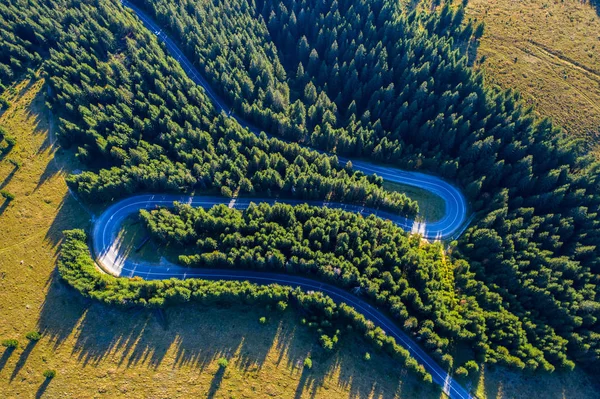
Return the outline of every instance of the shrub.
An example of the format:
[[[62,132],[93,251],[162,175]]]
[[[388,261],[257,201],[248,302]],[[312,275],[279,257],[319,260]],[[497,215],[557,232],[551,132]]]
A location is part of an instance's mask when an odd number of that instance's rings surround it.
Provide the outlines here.
[[[320,342],[323,348],[327,351],[332,351],[333,349],[334,343],[330,337],[326,335],[321,335],[320,340]]]
[[[455,375],[462,378],[467,377],[469,373],[467,369],[461,366],[462,367],[458,367],[455,371]]]
[[[279,301],[277,304],[277,309],[280,311],[285,311],[288,305],[287,304],[285,301]]]
[[[56,371],[51,369],[48,369],[43,372],[43,376],[47,379],[51,379],[55,377],[56,375]]]
[[[313,368],[312,367],[312,361],[310,357],[308,355],[304,360],[304,368],[309,369]]]
[[[369,361],[371,358],[371,356],[369,352],[366,352],[364,356],[364,360],[367,361]]]
[[[479,367],[477,363],[473,360],[468,360],[464,365],[464,367],[469,373],[474,372],[476,373],[479,372]]]
[[[266,317],[262,316],[264,317],[260,317],[259,319],[259,323],[262,324],[266,324],[267,320]]]
[[[26,334],[26,338],[32,341],[37,341],[41,339],[41,334],[37,331],[31,331]]]
[[[9,149],[15,146],[16,144],[16,138],[12,136],[8,135],[4,138],[7,144],[8,148]]]
[[[225,369],[228,365],[228,360],[226,358],[222,357],[218,359],[217,363],[220,369]]]
[[[6,199],[4,200],[10,201],[14,200],[15,197],[14,194],[11,193],[6,190],[0,190],[0,195]]]
[[[14,349],[18,347],[18,340],[14,339],[6,339],[2,341],[2,346],[3,346],[10,349]]]
[[[222,196],[231,198],[232,196],[233,198],[233,193],[231,189],[227,186],[222,186],[221,188],[221,192]]]

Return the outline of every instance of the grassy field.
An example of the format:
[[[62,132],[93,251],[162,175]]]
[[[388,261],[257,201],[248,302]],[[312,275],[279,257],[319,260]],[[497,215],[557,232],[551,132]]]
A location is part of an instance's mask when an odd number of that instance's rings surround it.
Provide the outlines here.
[[[469,0],[466,17],[485,22],[486,29],[478,50],[477,65],[485,72],[487,80],[506,89],[515,88],[520,92],[527,103],[534,106],[539,115],[550,117],[570,133],[582,137],[591,138],[590,142],[597,146],[600,140],[600,2],[595,6],[587,1],[574,0]]]
[[[431,222],[439,220],[445,215],[445,204],[442,198],[418,187],[410,186],[393,182],[384,181],[383,188],[389,191],[396,191],[407,195],[411,199],[418,202],[419,210],[419,217]]]
[[[185,306],[167,309],[162,317],[151,311],[135,309],[123,310],[108,307],[81,297],[58,279],[54,268],[62,230],[76,227],[89,228],[89,215],[68,193],[64,179],[65,171],[79,167],[66,152],[56,149],[49,138],[50,124],[42,93],[42,81],[21,83],[10,97],[14,105],[0,117],[0,124],[17,137],[17,146],[0,163],[0,184],[16,196],[15,200],[0,207],[0,339],[17,338],[20,346],[13,351],[0,348],[0,390],[2,397],[87,398],[97,397],[158,398],[200,397],[207,398],[428,398],[440,397],[416,381],[387,356],[377,354],[359,338],[347,334],[343,336],[339,350],[330,356],[323,355],[317,343],[315,332],[300,324],[294,312],[276,315],[265,309]],[[555,374],[549,377],[530,377],[498,370],[487,370],[473,382],[481,392],[481,398],[509,398],[528,391],[530,397],[594,397],[589,377],[579,372],[566,375]],[[39,330],[43,336],[38,343],[29,343],[25,335],[32,330]],[[300,363],[309,353],[314,358],[312,371],[303,370]],[[224,372],[218,372],[217,359],[221,357],[229,358],[229,365]],[[42,375],[45,369],[56,369],[57,377],[46,381]],[[362,360],[366,350],[373,354],[370,363]],[[265,326],[257,322],[261,315],[270,318]],[[21,168],[15,169],[9,159],[21,162]]]

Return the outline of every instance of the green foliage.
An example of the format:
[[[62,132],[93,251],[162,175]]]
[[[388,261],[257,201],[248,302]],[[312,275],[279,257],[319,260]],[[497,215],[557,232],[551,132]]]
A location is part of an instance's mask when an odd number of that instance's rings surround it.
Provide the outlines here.
[[[206,209],[175,203],[173,208],[141,212],[141,218],[152,236],[166,244],[184,246],[188,254],[180,257],[180,262],[187,266],[214,268],[238,268],[297,273],[320,279],[347,289],[360,288],[366,298],[385,309],[407,329],[420,338],[433,357],[451,369],[452,357],[446,352],[459,343],[476,347],[476,356],[494,355],[503,342],[497,338],[520,327],[517,323],[488,330],[486,319],[516,320],[515,316],[500,306],[494,311],[484,311],[475,298],[461,293],[468,287],[477,283],[468,272],[468,265],[463,261],[453,262],[444,257],[442,245],[423,245],[418,237],[410,236],[391,222],[372,216],[365,218],[356,214],[339,210],[305,205],[269,204],[250,205],[246,210],[231,209],[224,205]],[[332,334],[322,334],[320,341],[325,350],[332,350],[337,336],[332,330]],[[383,336],[371,330],[372,338],[378,345],[383,346]],[[310,321],[309,326],[325,328],[329,326]],[[524,346],[528,344],[526,337],[521,337]],[[193,254],[194,242],[197,253]]]
[[[461,378],[465,378],[469,375],[469,371],[464,367],[460,366],[462,367],[458,367],[455,371],[455,376]]]
[[[6,339],[2,341],[2,346],[3,346],[9,349],[14,349],[18,347],[18,340],[14,339]]]
[[[229,362],[226,358],[222,357],[218,359],[217,363],[220,369],[224,369],[228,366]]]
[[[369,352],[366,352],[364,355],[363,359],[366,361],[370,361],[371,360],[371,356]]]
[[[277,307],[278,311],[282,312],[285,311],[288,306],[288,304],[287,303],[283,301],[279,301],[277,304]]]
[[[11,193],[6,190],[0,190],[0,196],[2,196],[5,200],[9,202],[15,199],[15,195]]]
[[[51,369],[48,369],[43,372],[43,376],[47,379],[53,379],[56,375],[56,371]]]
[[[30,340],[31,341],[38,341],[41,339],[42,335],[37,331],[31,331],[26,334],[26,338]]]
[[[263,316],[264,317],[260,317],[259,319],[259,323],[264,325],[265,324],[267,323],[267,318]]]
[[[312,361],[312,360],[308,355],[304,360],[303,364],[305,369],[311,369],[313,364]]]
[[[475,361],[471,360],[470,360],[466,362],[463,367],[470,373],[475,373],[479,372],[479,366]]]
[[[334,346],[334,344],[333,339],[326,335],[321,335],[321,338],[320,336],[319,341],[322,347],[327,351],[332,351]]]
[[[431,248],[420,253],[407,244],[412,256],[394,270],[385,255],[368,246],[387,246],[374,236],[362,242],[356,256],[340,256],[330,243],[347,240],[325,235],[322,226],[306,229],[323,243],[306,235],[304,243],[249,259],[258,252],[246,242],[246,264],[277,268],[282,259],[299,258],[293,269],[328,277],[327,264],[344,264],[343,275],[378,303],[386,306],[439,360],[448,346],[458,340],[474,346],[480,359],[524,369],[574,368],[574,360],[597,371],[600,363],[600,303],[598,281],[600,270],[600,165],[547,120],[539,120],[516,94],[486,87],[480,74],[468,67],[464,52],[483,32],[483,26],[464,21],[464,8],[445,5],[433,14],[405,13],[401,2],[386,0],[362,2],[332,0],[187,1],[186,6],[174,7],[170,0],[135,0],[167,28],[235,112],[269,132],[288,140],[355,157],[366,157],[405,168],[432,171],[463,186],[477,217],[455,247],[447,269]],[[409,216],[417,213],[416,204],[401,195],[384,192],[380,178],[354,173],[332,157],[263,135],[258,138],[218,112],[149,33],[116,1],[33,0],[0,4],[0,87],[6,88],[24,72],[42,63],[63,145],[74,146],[80,160],[94,169],[69,178],[69,184],[86,200],[104,202],[139,191],[263,193],[306,199],[327,199],[390,209]],[[152,293],[133,293],[136,283],[119,291],[74,268],[67,271],[84,292],[109,302],[158,306],[190,300],[193,290],[184,284],[166,288],[157,283],[150,284]],[[201,261],[228,265],[229,259],[244,255],[216,253]],[[175,228],[172,234],[185,240],[189,231]],[[370,330],[372,342],[383,346],[385,340]],[[5,134],[3,152],[12,147]],[[206,247],[216,245],[205,238]]]
[[[267,131],[326,150],[359,157],[367,157],[411,169],[426,169],[460,183],[480,216],[459,242],[455,254],[469,260],[471,278],[477,281],[467,290],[486,311],[496,312],[499,302],[514,313],[515,318],[486,317],[487,328],[502,330],[495,338],[500,347],[489,354],[488,359],[521,367],[514,357],[507,357],[501,346],[527,360],[528,367],[550,370],[556,367],[573,368],[571,357],[590,367],[600,362],[599,312],[587,312],[584,303],[599,303],[597,277],[600,270],[600,196],[597,192],[600,164],[548,121],[537,119],[516,94],[485,86],[481,75],[468,67],[464,52],[470,41],[481,37],[485,26],[464,21],[464,8],[444,5],[438,13],[405,13],[399,1],[375,0],[358,4],[352,1],[281,1],[261,0],[250,5],[240,1],[214,3],[192,0],[193,7],[169,7],[169,0],[135,0],[177,37],[190,57],[203,67],[208,79],[236,110]],[[204,44],[214,37],[229,50],[223,57],[212,57]],[[220,22],[206,25],[196,15],[196,9]],[[225,20],[219,12],[225,6],[233,10],[235,17]],[[261,81],[251,88],[246,82],[257,81],[255,65],[260,65]],[[248,21],[248,16],[265,21],[264,26]],[[521,344],[524,335],[532,344]],[[253,46],[235,46],[242,41]],[[252,29],[239,28],[251,23]]]
[[[152,308],[192,301],[204,306],[212,305],[221,302],[255,305],[275,305],[281,301],[295,303],[301,312],[312,315],[315,320],[321,320],[321,324],[326,325],[337,335],[338,331],[334,329],[334,325],[346,326],[351,323],[359,334],[363,334],[367,341],[375,342],[372,332],[374,328],[373,324],[351,307],[343,303],[338,305],[330,298],[319,292],[309,293],[275,284],[267,285],[257,285],[244,281],[211,281],[194,279],[144,280],[137,278],[118,278],[99,272],[91,257],[86,242],[86,236],[82,229],[64,231],[65,238],[62,243],[58,261],[58,270],[62,279],[79,291],[83,296],[95,299],[107,304],[119,306],[143,306]],[[377,334],[379,342],[385,342],[385,352],[398,359],[410,370],[424,378],[427,374],[408,353],[405,349],[396,344],[394,338]]]

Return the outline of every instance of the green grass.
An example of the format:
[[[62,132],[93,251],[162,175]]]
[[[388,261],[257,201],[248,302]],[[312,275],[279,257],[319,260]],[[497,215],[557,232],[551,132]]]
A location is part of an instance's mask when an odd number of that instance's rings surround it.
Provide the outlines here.
[[[420,188],[412,186],[386,181],[384,179],[383,188],[389,191],[395,191],[403,193],[413,200],[417,202],[419,207],[419,217],[427,221],[432,222],[439,220],[445,215],[445,204],[442,198],[430,192]]]

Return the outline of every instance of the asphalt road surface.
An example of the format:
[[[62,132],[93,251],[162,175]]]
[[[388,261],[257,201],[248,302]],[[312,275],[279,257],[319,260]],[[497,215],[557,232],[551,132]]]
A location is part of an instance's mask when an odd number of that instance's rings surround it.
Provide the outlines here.
[[[243,209],[251,202],[262,202],[271,203],[280,202],[293,204],[306,203],[311,205],[338,208],[367,215],[372,214],[390,220],[407,231],[418,233],[428,239],[449,239],[458,237],[467,226],[467,203],[462,193],[453,185],[435,176],[383,166],[360,160],[352,160],[353,168],[368,174],[375,173],[386,180],[418,187],[440,196],[445,201],[445,214],[440,220],[430,223],[417,222],[400,216],[355,205],[309,201],[262,199],[258,198],[246,199],[240,198],[233,200],[222,197],[149,194],[127,198],[112,205],[95,221],[92,237],[93,252],[98,265],[106,272],[116,276],[131,277],[137,276],[145,279],[194,278],[217,280],[246,280],[259,284],[270,284],[274,283],[299,287],[305,290],[322,291],[338,302],[344,302],[352,306],[397,340],[432,375],[434,383],[438,384],[449,397],[464,399],[473,397],[408,336],[378,309],[359,297],[332,285],[294,275],[237,270],[196,269],[183,267],[164,260],[156,264],[129,259],[126,248],[122,247],[118,237],[123,222],[128,216],[136,214],[142,209],[153,209],[164,206],[171,206],[174,201],[207,208],[220,204],[226,204],[231,207]],[[122,5],[128,6],[153,33],[165,44],[170,55],[179,61],[182,67],[191,79],[203,88],[216,107],[232,117],[257,135],[260,130],[231,113],[223,101],[213,92],[208,84],[170,38],[148,17],[140,10],[127,1],[122,1]],[[349,159],[338,157],[340,163],[346,163]]]

